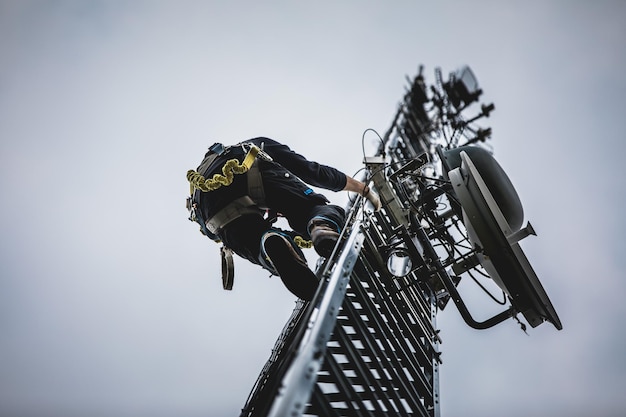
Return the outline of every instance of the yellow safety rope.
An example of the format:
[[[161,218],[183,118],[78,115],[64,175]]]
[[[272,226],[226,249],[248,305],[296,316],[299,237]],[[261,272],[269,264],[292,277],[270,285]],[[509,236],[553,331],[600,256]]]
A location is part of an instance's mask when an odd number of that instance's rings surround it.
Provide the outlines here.
[[[230,159],[222,167],[222,175],[218,174],[214,174],[212,178],[207,179],[195,170],[187,170],[187,178],[190,184],[192,194],[196,188],[204,192],[214,191],[222,186],[228,186],[233,183],[234,174],[244,174],[249,170],[260,150],[258,147],[253,145],[241,164],[237,159]]]
[[[300,248],[304,249],[308,249],[312,247],[313,245],[312,241],[308,240],[306,240],[300,236],[298,235],[299,236],[295,236],[294,241]]]

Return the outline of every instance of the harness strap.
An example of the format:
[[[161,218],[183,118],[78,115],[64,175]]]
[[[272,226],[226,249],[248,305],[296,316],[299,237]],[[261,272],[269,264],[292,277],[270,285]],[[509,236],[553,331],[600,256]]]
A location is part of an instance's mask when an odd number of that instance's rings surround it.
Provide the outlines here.
[[[260,208],[267,209],[267,206],[265,200],[265,195],[262,177],[259,167],[259,163],[255,161],[247,172],[248,194],[251,198]]]
[[[257,214],[262,216],[263,212],[250,197],[246,195],[234,200],[205,222],[206,227],[211,233],[216,234],[222,228],[234,220],[246,214]]]

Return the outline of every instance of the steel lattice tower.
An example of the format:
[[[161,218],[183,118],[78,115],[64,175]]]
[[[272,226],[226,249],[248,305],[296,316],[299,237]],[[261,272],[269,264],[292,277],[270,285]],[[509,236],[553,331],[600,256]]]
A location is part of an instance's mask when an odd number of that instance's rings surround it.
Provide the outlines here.
[[[490,114],[494,105],[481,105],[477,114],[467,119],[463,114],[477,102],[481,92],[470,69],[464,66],[444,82],[438,68],[435,83],[428,89],[421,71],[411,80],[389,130],[381,138],[377,154],[363,160],[368,171],[365,180],[374,185],[383,203],[383,210],[373,213],[359,196],[347,206],[348,218],[339,243],[329,259],[320,259],[316,271],[322,282],[315,297],[310,303],[299,302],[283,330],[242,411],[241,416],[440,416],[439,391],[440,340],[436,324],[436,313],[452,300],[468,325],[482,330],[522,313],[532,328],[548,320],[560,330],[561,324],[545,293],[517,245],[517,241],[534,232],[530,226],[515,225],[517,214],[513,197],[500,198],[498,190],[509,191],[498,178],[505,173],[482,170],[483,181],[471,161],[485,159],[476,149],[490,137],[490,129],[477,127],[475,122]],[[508,298],[510,307],[481,323],[471,316],[456,288],[462,277],[488,274]],[[497,220],[503,228],[490,229]],[[475,181],[482,194],[471,188]],[[479,187],[486,182],[492,192]],[[495,218],[487,216],[495,210]]]

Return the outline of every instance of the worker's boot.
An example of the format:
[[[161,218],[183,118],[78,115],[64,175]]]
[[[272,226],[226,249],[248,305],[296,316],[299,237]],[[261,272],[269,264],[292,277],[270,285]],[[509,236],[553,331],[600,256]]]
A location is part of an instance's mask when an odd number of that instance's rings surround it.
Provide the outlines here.
[[[327,219],[320,217],[314,217],[308,224],[309,233],[314,247],[317,253],[321,256],[327,258],[331,255],[340,236],[337,225],[333,222]]]
[[[269,231],[262,237],[262,253],[286,286],[289,291],[303,300],[310,301],[315,294],[318,284],[318,278],[309,268],[303,253],[295,244],[292,239],[288,236],[279,232]]]

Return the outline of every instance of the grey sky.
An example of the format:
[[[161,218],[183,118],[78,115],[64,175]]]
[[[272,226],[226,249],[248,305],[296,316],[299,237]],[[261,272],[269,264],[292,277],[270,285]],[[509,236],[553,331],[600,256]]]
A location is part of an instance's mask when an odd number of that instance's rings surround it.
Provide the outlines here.
[[[465,63],[472,66],[488,100],[497,106],[488,123],[493,129],[494,152],[516,186],[538,235],[522,244],[562,319],[564,330],[559,333],[547,323],[524,334],[513,320],[485,332],[468,329],[452,305],[439,315],[443,356],[441,384],[443,416],[617,416],[625,413],[626,362],[624,256],[624,147],[626,4],[618,1],[477,2],[359,1],[302,3],[298,2],[32,1],[0,1],[0,231],[0,416],[236,416],[296,301],[277,279],[237,258],[234,291],[221,290],[217,249],[185,218],[186,170],[196,167],[207,147],[216,140],[231,142],[262,134],[286,142],[302,154],[353,174],[361,165],[360,137],[366,128],[386,131],[405,87],[404,79],[424,63],[429,82],[437,65],[446,73]],[[460,286],[477,315],[490,313],[488,302],[469,286]],[[343,205],[347,196],[328,192],[330,200]]]

